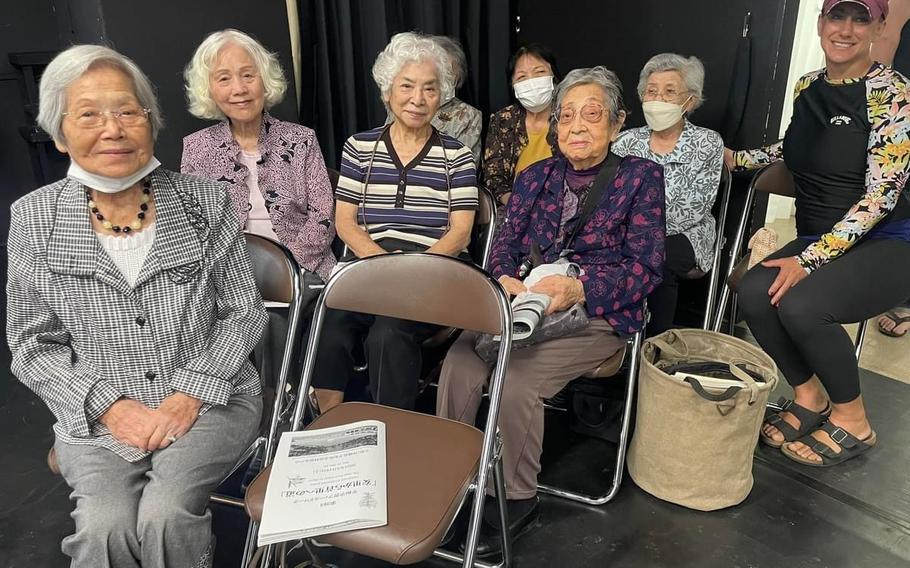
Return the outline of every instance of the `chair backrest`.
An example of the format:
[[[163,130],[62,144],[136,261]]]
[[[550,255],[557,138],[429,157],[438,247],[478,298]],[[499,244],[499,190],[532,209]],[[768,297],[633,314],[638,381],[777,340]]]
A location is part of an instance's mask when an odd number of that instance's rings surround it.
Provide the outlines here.
[[[331,187],[333,191],[333,195],[337,186],[340,176],[340,172],[331,168],[327,168],[327,171]]]
[[[795,187],[793,178],[791,173],[783,161],[778,161],[764,168],[757,173],[752,183],[756,192],[778,195],[788,197],[795,197]]]
[[[492,192],[482,184],[478,184],[479,208],[475,216],[474,225],[468,250],[472,259],[477,266],[488,268],[489,257],[496,224],[496,202]]]
[[[323,301],[327,307],[424,322],[495,334],[501,333],[503,322],[499,313],[499,284],[487,274],[469,263],[441,255],[421,253],[405,253],[375,256],[355,262],[345,267],[332,279],[323,292]]]
[[[470,263],[446,256],[426,253],[392,253],[356,260],[339,269],[327,283],[317,302],[308,340],[300,389],[307,389],[310,384],[326,309],[331,308],[404,319],[492,334],[501,335],[501,345],[490,383],[490,424],[497,424],[498,400],[501,394],[512,339],[512,318],[510,302],[501,285],[486,272]],[[299,397],[292,420],[292,429],[299,429],[308,397]]]
[[[341,259],[346,251],[346,245],[336,233],[331,244],[331,249],[336,259]],[[333,197],[334,198],[335,193],[341,172],[327,167],[327,171],[331,186]]]
[[[263,417],[269,424],[265,437],[265,448],[264,463],[269,464],[277,446],[279,416],[285,411],[283,394],[287,391],[288,378],[293,367],[293,352],[301,340],[302,328],[300,324],[303,308],[304,284],[300,268],[290,251],[280,243],[271,239],[251,233],[244,233],[256,284],[264,301],[279,302],[288,304],[288,325],[280,365],[275,376],[266,376],[262,368],[257,368],[260,374],[264,393],[275,395],[270,402],[266,396],[267,407]],[[269,366],[273,373],[277,370]],[[261,345],[268,347],[268,342]],[[262,355],[268,357],[269,353]]]
[[[253,269],[255,281],[264,301],[282,302],[290,304],[295,298],[295,294],[300,280],[299,268],[291,252],[281,244],[263,236],[250,233],[244,233],[245,238]]]

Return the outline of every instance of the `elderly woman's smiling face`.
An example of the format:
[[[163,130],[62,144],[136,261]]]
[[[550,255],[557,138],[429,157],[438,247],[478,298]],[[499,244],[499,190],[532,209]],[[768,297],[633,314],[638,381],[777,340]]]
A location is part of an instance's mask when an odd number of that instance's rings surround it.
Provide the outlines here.
[[[254,122],[260,118],[264,110],[265,92],[262,78],[253,58],[245,48],[234,43],[227,43],[218,53],[213,64],[209,79],[209,88],[213,99],[223,114],[233,122],[242,123]]]
[[[58,149],[70,155],[71,159],[88,172],[114,178],[127,177],[146,165],[153,155],[153,137],[149,120],[144,120],[137,124],[126,126],[110,112],[129,112],[140,113],[142,109],[129,76],[119,69],[108,65],[102,65],[88,70],[66,88],[66,114],[63,118],[62,129],[64,140],[54,142]],[[77,121],[78,117],[100,112],[106,113],[104,125],[93,127],[81,127]]]
[[[440,105],[441,99],[441,89],[437,64],[431,60],[418,63],[414,62],[405,64],[394,78],[386,101],[397,123],[410,129],[418,129],[426,127],[430,122]]]
[[[608,102],[605,98],[603,89],[598,84],[582,84],[573,87],[566,92],[557,111],[557,134],[559,149],[575,169],[584,169],[597,165],[605,159],[609,151],[610,144],[614,140],[622,125],[621,121],[612,121]]]

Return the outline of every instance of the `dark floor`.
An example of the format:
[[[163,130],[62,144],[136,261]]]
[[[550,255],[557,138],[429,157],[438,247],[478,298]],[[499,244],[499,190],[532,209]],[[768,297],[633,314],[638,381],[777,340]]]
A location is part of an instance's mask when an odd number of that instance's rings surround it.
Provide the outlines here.
[[[712,513],[700,513],[666,503],[645,494],[627,479],[616,501],[597,509],[550,498],[543,498],[541,525],[516,544],[517,566],[610,567],[824,567],[877,568],[910,567],[910,386],[863,371],[864,394],[879,437],[879,448],[835,470],[820,470],[800,467],[763,448],[756,452],[755,486],[749,498],[739,506]],[[47,470],[44,460],[52,439],[50,415],[36,396],[6,377],[0,384],[0,447],[3,491],[0,495],[0,565],[11,568],[67,566],[67,561],[58,548],[60,540],[72,530],[66,484]],[[558,463],[549,465],[548,479],[567,483],[581,479],[589,483],[609,476],[610,444],[568,433],[560,417],[552,416],[548,428],[548,453],[561,453]],[[242,513],[214,506],[219,567],[238,567],[237,553],[242,543]],[[338,566],[356,568],[386,565],[334,550],[319,550],[320,556]],[[437,560],[420,566],[453,566]],[[681,432],[680,443],[693,443]]]

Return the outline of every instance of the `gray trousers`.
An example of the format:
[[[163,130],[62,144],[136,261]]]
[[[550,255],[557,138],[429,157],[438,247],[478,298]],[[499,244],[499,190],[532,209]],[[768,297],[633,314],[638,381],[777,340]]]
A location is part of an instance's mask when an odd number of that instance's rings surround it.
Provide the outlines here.
[[[507,499],[526,499],[536,495],[544,430],[544,409],[542,400],[556,395],[571,381],[590,371],[625,345],[627,341],[613,332],[604,319],[593,319],[586,329],[576,334],[548,341],[529,347],[512,351],[503,389],[499,425],[503,438],[503,462]],[[474,425],[484,388],[490,377],[491,366],[477,356],[473,348],[476,334],[465,332],[448,352],[441,373],[437,398],[437,415]]]
[[[189,432],[168,447],[132,464],[105,448],[56,442],[55,447],[61,473],[72,490],[71,498],[77,504],[72,514],[77,530],[62,541],[62,551],[72,558],[71,568],[184,568],[211,566],[212,553],[211,515],[208,509],[209,494],[215,489],[256,435],[262,409],[261,396],[234,395],[226,406],[214,407],[199,418]]]

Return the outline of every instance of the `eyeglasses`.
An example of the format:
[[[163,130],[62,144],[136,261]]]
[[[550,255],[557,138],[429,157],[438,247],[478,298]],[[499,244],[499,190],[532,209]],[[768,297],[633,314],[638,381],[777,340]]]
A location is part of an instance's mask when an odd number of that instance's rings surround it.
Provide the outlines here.
[[[98,128],[105,125],[109,117],[118,121],[120,125],[127,127],[136,126],[147,123],[152,109],[135,107],[131,107],[116,111],[102,111],[89,109],[80,111],[76,113],[64,112],[61,116],[68,117],[73,119],[77,127],[87,129]]]
[[[655,100],[659,99],[665,102],[675,102],[679,100],[683,94],[689,91],[678,91],[674,88],[668,88],[663,91],[653,87],[646,88],[643,98],[645,100]]]
[[[580,116],[585,122],[592,123],[598,123],[603,117],[605,108],[602,104],[593,102],[583,105],[580,109]],[[560,107],[555,110],[554,116],[559,124],[567,124],[572,123],[579,112],[573,107]]]

